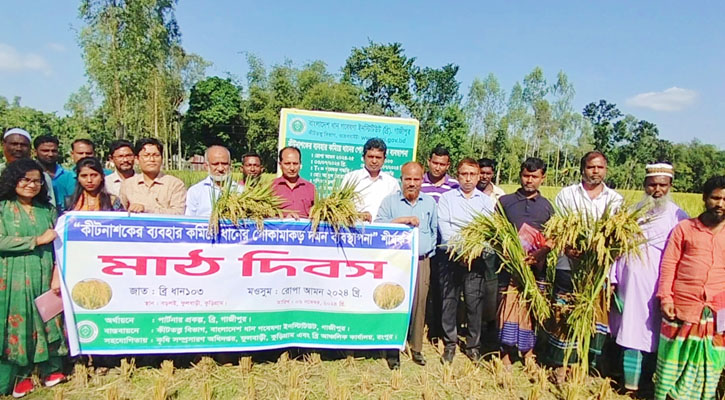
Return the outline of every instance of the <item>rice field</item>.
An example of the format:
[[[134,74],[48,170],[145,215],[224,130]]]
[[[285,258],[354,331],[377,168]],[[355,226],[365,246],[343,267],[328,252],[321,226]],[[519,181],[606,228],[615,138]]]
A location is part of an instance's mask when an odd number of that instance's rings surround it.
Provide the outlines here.
[[[691,216],[695,216],[703,211],[703,202],[700,194],[690,193],[671,193],[673,201]],[[207,175],[207,171],[183,171],[174,170],[165,172],[181,179],[185,184],[188,187],[204,179]],[[637,202],[641,197],[644,191],[638,190],[616,190],[628,201]],[[540,190],[545,197],[552,201],[561,188],[560,187],[542,186]],[[508,193],[512,193],[520,187],[514,184],[499,185]],[[238,180],[242,180],[242,175],[239,171],[233,174],[233,179]],[[274,176],[275,174],[269,173],[264,175]]]
[[[612,390],[610,380],[590,377],[581,382],[567,383],[559,387],[551,383],[551,371],[532,365],[515,364],[513,370],[508,371],[498,359],[474,363],[459,353],[451,365],[442,365],[438,360],[443,347],[427,344],[423,350],[428,362],[424,367],[416,365],[405,355],[401,355],[401,370],[390,371],[384,359],[372,357],[370,351],[366,355],[338,352],[306,353],[293,358],[286,352],[267,352],[265,356],[276,358],[268,362],[247,356],[234,355],[229,363],[220,364],[210,357],[197,356],[191,363],[179,361],[186,357],[179,357],[174,361],[166,360],[151,367],[139,367],[133,359],[122,359],[119,366],[102,373],[96,368],[77,363],[69,381],[52,388],[37,388],[27,399],[71,399],[75,400],[158,399],[194,400],[201,399],[493,399],[628,399]]]

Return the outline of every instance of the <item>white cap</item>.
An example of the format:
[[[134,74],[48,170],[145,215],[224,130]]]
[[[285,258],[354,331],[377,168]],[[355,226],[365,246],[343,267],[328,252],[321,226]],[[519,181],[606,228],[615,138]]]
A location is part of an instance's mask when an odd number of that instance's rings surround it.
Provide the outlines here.
[[[17,134],[23,136],[28,139],[29,143],[32,140],[30,135],[27,131],[20,128],[11,128],[5,132],[3,136],[3,140],[9,136],[12,135]]]
[[[666,176],[674,179],[674,174],[673,165],[666,163],[656,163],[654,164],[647,164],[645,168],[646,169],[646,173],[645,177],[660,176]]]

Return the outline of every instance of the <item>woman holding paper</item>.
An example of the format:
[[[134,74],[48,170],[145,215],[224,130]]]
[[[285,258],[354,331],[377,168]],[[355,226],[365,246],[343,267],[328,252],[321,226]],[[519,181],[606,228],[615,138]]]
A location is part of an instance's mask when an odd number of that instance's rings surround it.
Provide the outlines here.
[[[45,386],[54,386],[66,378],[61,372],[63,356],[68,354],[64,333],[62,318],[59,314],[44,323],[33,300],[50,289],[59,290],[60,284],[54,265],[52,241],[57,237],[53,228],[56,217],[56,210],[49,202],[48,193],[52,188],[46,187],[41,166],[31,159],[20,159],[8,164],[0,177],[0,395],[12,391],[15,398],[22,397],[33,390],[33,381],[29,378],[33,370],[38,365]]]
[[[76,187],[73,195],[66,198],[66,210],[81,211],[113,211],[124,210],[119,198],[108,193],[105,188],[103,166],[97,158],[93,157],[87,157],[79,160],[75,168],[77,179]]]

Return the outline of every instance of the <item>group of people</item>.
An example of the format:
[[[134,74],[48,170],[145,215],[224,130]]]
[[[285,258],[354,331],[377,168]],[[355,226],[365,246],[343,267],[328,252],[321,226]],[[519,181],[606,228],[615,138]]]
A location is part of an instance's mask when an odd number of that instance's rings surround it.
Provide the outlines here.
[[[365,221],[399,223],[419,228],[418,271],[414,287],[408,344],[413,363],[426,365],[423,349],[425,326],[445,344],[440,361],[451,363],[459,347],[470,360],[479,361],[485,333],[494,330],[503,363],[509,367],[517,358],[530,359],[536,354],[540,362],[555,367],[558,380],[566,379],[566,350],[577,344],[568,342],[564,331],[549,323],[540,328],[518,299],[516,282],[500,268],[501,262],[494,253],[487,253],[467,266],[448,251],[447,245],[476,215],[502,212],[517,229],[528,226],[541,232],[556,208],[600,216],[623,205],[622,196],[605,184],[608,159],[599,151],[588,152],[581,160],[581,181],[562,189],[551,204],[539,191],[548,170],[544,160],[532,157],[520,164],[520,187],[509,195],[494,184],[495,162],[489,159],[462,158],[455,167],[455,179],[447,173],[451,165],[449,150],[438,145],[431,152],[426,167],[413,161],[400,166],[400,181],[382,170],[388,150],[384,141],[373,137],[363,145],[363,168],[349,172],[342,179],[359,193],[358,211]],[[0,300],[0,392],[21,397],[34,389],[30,374],[36,365],[46,387],[62,382],[61,359],[68,354],[60,316],[43,323],[32,300],[47,290],[59,291],[60,284],[51,244],[55,238],[54,223],[58,214],[69,210],[104,211],[209,216],[213,200],[227,183],[235,190],[244,191],[244,183],[229,180],[232,166],[228,148],[211,145],[204,154],[208,177],[187,189],[179,179],[162,172],[163,144],[150,137],[132,143],[121,140],[112,143],[107,154],[116,171],[105,170],[92,142],[82,138],[73,142],[70,150],[75,167],[71,172],[59,165],[58,139],[43,135],[32,141],[37,162],[30,158],[31,135],[18,127],[4,133],[2,143],[6,164],[0,165]],[[653,379],[656,399],[713,398],[725,359],[725,176],[715,176],[705,183],[702,195],[706,211],[691,219],[669,198],[675,171],[669,163],[647,164],[643,200],[636,206],[647,207],[650,217],[642,225],[647,241],[641,248],[643,256],[619,259],[611,269],[610,281],[619,306],[597,320],[597,333],[590,345],[595,367],[607,337],[612,337],[622,349],[621,368],[627,390],[651,390]],[[315,200],[315,185],[299,176],[303,156],[297,147],[285,147],[278,153],[279,175],[271,185],[282,201],[286,217],[306,218]],[[546,260],[551,247],[544,245],[532,250],[526,259],[539,283],[553,285],[556,300],[564,302],[573,290],[571,268],[580,255],[571,247],[558,256],[554,281],[546,283]],[[245,154],[242,167],[245,177],[259,176],[264,170],[259,154]],[[385,351],[389,368],[400,368],[399,351]],[[461,298],[465,318],[458,317]]]

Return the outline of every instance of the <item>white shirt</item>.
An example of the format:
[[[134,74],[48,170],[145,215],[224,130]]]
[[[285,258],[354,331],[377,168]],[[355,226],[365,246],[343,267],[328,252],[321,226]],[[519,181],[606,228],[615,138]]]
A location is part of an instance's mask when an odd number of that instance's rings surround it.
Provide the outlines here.
[[[342,183],[343,187],[347,182],[353,182],[355,185],[355,191],[361,196],[361,201],[358,205],[358,211],[363,212],[367,211],[372,215],[372,219],[375,220],[378,210],[383,199],[389,195],[400,191],[400,187],[397,180],[392,176],[380,170],[378,178],[372,179],[366,167],[358,170],[348,172],[343,178]]]
[[[105,177],[105,188],[108,193],[118,197],[120,194],[120,189],[124,179],[123,179],[116,170],[114,172],[106,176]]]
[[[558,194],[555,199],[555,206],[561,210],[574,210],[591,215],[598,219],[602,216],[608,204],[610,204],[610,212],[616,212],[623,202],[623,197],[617,192],[603,184],[603,190],[598,196],[593,199],[590,198],[581,182],[563,188]],[[567,270],[571,270],[568,257],[564,256],[560,256],[557,263],[556,269]]]
[[[185,215],[192,216],[209,217],[212,210],[212,200],[217,198],[221,192],[221,188],[215,184],[211,177],[207,176],[205,179],[193,185],[187,190]],[[232,189],[241,192],[243,187],[232,181]]]

